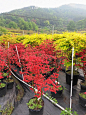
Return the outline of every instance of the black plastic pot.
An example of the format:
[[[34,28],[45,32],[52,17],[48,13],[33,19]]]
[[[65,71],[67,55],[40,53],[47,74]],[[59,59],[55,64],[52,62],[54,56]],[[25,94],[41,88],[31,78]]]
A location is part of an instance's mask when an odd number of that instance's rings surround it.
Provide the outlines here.
[[[43,113],[44,105],[42,108],[37,110],[31,109],[29,107],[29,115],[43,115]],[[33,98],[34,98],[34,97],[33,96]],[[31,97],[31,99],[32,99],[32,98]],[[44,103],[44,100],[43,101]]]
[[[66,83],[69,85],[71,85],[71,74],[67,73],[71,70],[67,70],[66,73]],[[77,80],[78,82],[79,74],[77,70],[77,75],[73,75],[73,86],[76,85],[77,85]]]
[[[7,86],[7,89],[12,89],[14,84],[14,81],[10,82],[7,82],[5,81],[6,79],[2,81],[6,82]],[[11,77],[10,79],[12,79]]]
[[[5,83],[5,87],[0,88],[0,97],[2,97],[6,95],[7,89],[7,84],[4,82],[0,82],[1,83]]]
[[[4,76],[3,76],[2,80],[1,78],[2,81],[6,79],[8,77]]]
[[[86,86],[81,83],[85,83],[84,82],[83,80],[80,84],[81,88],[81,90],[85,91],[84,90],[86,91]]]
[[[9,70],[6,68],[4,68],[3,71],[5,73]]]
[[[48,77],[54,73],[55,71],[56,73],[56,68],[53,69],[53,70],[48,73],[44,73],[41,75],[45,76],[46,79],[48,79]]]
[[[51,92],[51,96],[55,98],[61,97],[63,92],[63,88],[62,90],[59,90],[55,92],[57,93]],[[62,87],[63,87],[63,86],[62,85]]]
[[[11,82],[7,83],[7,89],[12,89],[14,84],[14,82]]]
[[[47,80],[50,75],[50,73],[45,73],[42,75],[44,75]]]
[[[79,101],[80,105],[86,108],[86,99],[82,98],[79,94]]]

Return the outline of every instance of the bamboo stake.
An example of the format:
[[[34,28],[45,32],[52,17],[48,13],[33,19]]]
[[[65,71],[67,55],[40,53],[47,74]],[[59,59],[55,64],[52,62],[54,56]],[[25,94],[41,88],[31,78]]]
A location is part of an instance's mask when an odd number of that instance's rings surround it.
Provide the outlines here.
[[[72,61],[71,74],[71,84],[70,97],[70,110],[72,107],[72,89],[73,77],[73,62],[74,50],[74,46],[72,49]]]

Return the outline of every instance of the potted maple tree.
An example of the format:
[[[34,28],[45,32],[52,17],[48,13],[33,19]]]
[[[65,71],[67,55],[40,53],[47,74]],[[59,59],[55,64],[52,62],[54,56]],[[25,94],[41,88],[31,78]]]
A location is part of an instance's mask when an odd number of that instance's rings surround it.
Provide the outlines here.
[[[46,54],[45,53],[45,52],[38,50],[40,49],[36,50],[35,48],[28,48],[25,54],[26,55],[23,55],[22,59],[24,59],[24,63],[23,64],[24,68],[23,69],[24,81],[30,83],[30,81],[32,86],[31,90],[33,90],[35,95],[34,96],[34,97],[29,100],[27,104],[27,105],[29,109],[29,113],[32,115],[42,115],[44,106],[44,100],[42,98],[43,92],[43,88],[46,87],[46,79],[44,75],[42,75],[42,73],[46,73],[52,69],[48,68],[51,66],[48,65],[49,63],[48,59],[51,58]],[[34,89],[36,88],[37,90]]]
[[[51,61],[52,57],[54,58],[54,56],[50,55],[45,53],[45,51],[39,49],[33,48],[32,49],[31,47],[27,49],[25,55],[23,55],[22,60],[23,58],[25,63],[23,63],[24,68],[23,69],[24,71],[22,72],[24,76],[23,76],[24,78],[23,79],[24,81],[30,83],[30,81],[32,86],[31,90],[33,90],[35,95],[28,101],[27,105],[29,109],[30,114],[33,115],[42,115],[44,106],[44,99],[43,101],[42,96],[44,92],[45,91],[50,90],[50,86],[51,87],[49,82],[48,79],[47,80],[43,74],[44,73],[48,73],[48,72],[53,70],[54,68],[49,67],[52,66],[48,63]]]
[[[40,74],[40,79],[38,74],[38,76],[36,76],[35,75],[36,82],[34,79],[34,84],[32,81],[32,86],[34,87],[30,89],[33,90],[35,94],[34,97],[33,97],[28,101],[27,105],[29,109],[29,113],[32,115],[42,115],[43,114],[44,104],[44,100],[42,98],[43,92],[43,88],[45,85],[45,81],[44,83],[45,79],[44,76]],[[34,86],[36,86],[37,90],[36,90]],[[38,79],[36,79],[36,77],[38,77]]]
[[[53,90],[54,94],[56,91],[57,90],[58,90],[59,85],[58,87],[54,87],[56,86],[52,83],[52,79],[53,77],[54,79],[53,80],[57,80],[54,78],[55,76],[53,74],[51,78],[50,76],[47,80],[42,74],[38,74],[34,76],[29,75],[31,76],[27,76],[26,74],[26,79],[29,80],[29,79],[33,79],[32,82],[32,86],[34,87],[30,89],[33,90],[35,94],[33,98],[32,98],[28,101],[27,105],[29,109],[29,113],[32,115],[42,115],[43,114],[44,104],[44,100],[42,98],[43,93],[44,95],[44,90],[46,92],[48,90]],[[50,85],[51,85],[51,82],[53,87],[52,89]],[[36,87],[37,89],[38,90],[35,89]]]

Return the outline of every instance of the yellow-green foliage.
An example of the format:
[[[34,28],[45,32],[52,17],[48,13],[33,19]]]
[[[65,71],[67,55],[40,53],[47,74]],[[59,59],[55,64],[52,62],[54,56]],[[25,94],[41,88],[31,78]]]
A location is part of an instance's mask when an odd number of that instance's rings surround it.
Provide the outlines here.
[[[65,38],[65,35],[61,34],[53,34],[52,38],[54,42],[55,41],[59,39],[64,38]]]
[[[5,43],[6,46],[9,41],[11,44],[17,43],[16,42],[16,40],[14,35],[9,35],[8,34],[0,36],[0,45],[1,43]]]
[[[35,34],[31,35],[27,35],[23,36],[26,38],[23,40],[23,45],[24,43],[27,47],[27,44],[29,44],[33,46],[35,46],[41,44],[44,40],[48,39],[52,39],[52,35],[42,34]]]
[[[86,34],[83,34],[74,32],[68,33],[70,32],[66,32],[62,34],[52,34],[54,35],[50,34],[49,35],[45,34],[40,34],[24,35],[21,36],[13,34],[12,33],[8,35],[4,35],[0,36],[0,43],[5,43],[6,45],[8,41],[13,44],[14,43],[21,43],[25,44],[26,47],[28,45],[26,44],[31,44],[33,46],[39,45],[40,44],[45,40],[47,39],[55,41],[54,42],[55,45],[56,43],[56,50],[60,49],[64,51],[66,56],[67,55],[70,53],[68,52],[69,50],[71,54],[71,50],[73,46],[75,51],[76,52],[81,51],[79,50],[86,47]]]
[[[72,52],[72,47],[74,47],[74,56],[76,52],[80,52],[80,50],[86,48],[86,35],[84,34],[74,32],[68,33],[70,32],[66,32],[60,35],[60,39],[57,39],[54,43],[56,46],[55,47],[57,51],[58,49],[63,51],[64,53],[62,54],[68,58],[70,62],[69,63],[66,61],[65,60],[65,65],[68,66],[72,65],[71,64]]]
[[[17,36],[16,39],[16,43],[22,43],[23,41],[26,37],[24,36]]]
[[[10,44],[21,43],[22,43],[22,40],[26,39],[24,38],[26,37],[15,34],[12,33],[8,34],[0,36],[0,44],[2,43],[6,43],[4,44],[7,45],[9,41]]]
[[[60,49],[67,53],[66,51],[73,49],[71,48],[74,47],[75,51],[76,52],[77,52],[81,50],[81,49],[86,47],[86,35],[84,34],[74,32],[68,33],[70,32],[66,32],[62,34],[62,38],[58,39],[54,42],[57,46],[56,45],[56,49]]]
[[[0,43],[5,43],[5,46],[8,42],[9,40],[10,44],[17,43],[22,43],[26,46],[29,44],[33,46],[35,46],[41,44],[44,40],[48,39],[52,40],[53,38],[53,36],[49,34],[50,35],[44,34],[39,34],[25,35],[21,35],[23,36],[16,35],[11,33],[11,34],[4,35],[0,36]]]

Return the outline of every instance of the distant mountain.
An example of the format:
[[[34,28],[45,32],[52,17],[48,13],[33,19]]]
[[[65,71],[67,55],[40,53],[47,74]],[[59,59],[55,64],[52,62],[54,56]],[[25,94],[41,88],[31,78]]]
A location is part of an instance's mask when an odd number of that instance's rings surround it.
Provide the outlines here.
[[[55,8],[42,8],[33,6],[21,8],[21,9],[14,10],[10,12],[0,14],[1,17],[6,20],[10,20],[5,22],[7,23],[6,24],[8,23],[9,25],[9,21],[12,21],[16,23],[19,28],[20,28],[19,26],[19,22],[20,18],[24,19],[24,21],[31,22],[29,21],[33,22],[32,21],[39,27],[43,27],[55,25],[56,30],[57,29],[59,28],[61,29],[66,28],[68,23],[70,22],[68,21],[74,20],[72,21],[76,22],[80,20],[84,20],[86,17],[86,5],[78,4],[72,4],[74,3],[71,4],[63,5],[59,7]],[[5,24],[0,24],[3,25]]]
[[[76,4],[72,3],[68,5],[72,7],[74,8],[83,9],[85,9],[86,11],[86,5],[80,4]]]
[[[53,8],[41,8],[33,6],[22,8],[23,9],[14,10],[10,12],[8,12],[8,13],[20,15],[32,17],[43,18],[51,19],[56,18],[56,19],[61,18],[68,20],[71,20],[78,21],[78,20],[86,18],[86,5],[79,4],[75,4],[71,3],[72,4],[65,5],[59,6],[61,7]]]
[[[79,9],[83,9],[86,10],[86,5],[80,4],[71,3],[69,4],[63,5],[58,8],[72,8],[77,9],[75,8]]]
[[[67,16],[67,19],[71,19],[75,21],[78,21],[82,19],[86,18],[86,5],[78,4],[70,4],[66,5],[63,5],[58,8],[58,10],[62,15],[62,17],[66,18]]]

